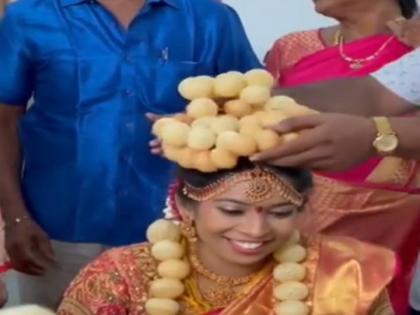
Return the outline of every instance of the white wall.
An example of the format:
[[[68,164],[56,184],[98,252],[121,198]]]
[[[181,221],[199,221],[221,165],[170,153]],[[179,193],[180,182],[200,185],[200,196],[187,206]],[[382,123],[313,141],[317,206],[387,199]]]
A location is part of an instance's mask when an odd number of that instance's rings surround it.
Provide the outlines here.
[[[235,8],[239,14],[245,26],[248,35],[259,57],[262,57],[276,39],[283,35],[293,31],[314,28],[327,25],[332,22],[314,12],[312,0],[224,0],[224,2]]]

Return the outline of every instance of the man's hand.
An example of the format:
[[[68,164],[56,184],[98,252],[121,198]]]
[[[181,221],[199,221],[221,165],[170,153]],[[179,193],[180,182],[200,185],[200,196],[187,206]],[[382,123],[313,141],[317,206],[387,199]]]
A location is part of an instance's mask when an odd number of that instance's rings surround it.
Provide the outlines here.
[[[18,223],[14,224],[12,223],[5,228],[5,240],[6,250],[11,261],[12,266],[17,271],[31,275],[43,275],[47,269],[49,265],[54,264],[55,260],[50,241],[47,235],[36,223],[29,219],[25,219]]]
[[[294,140],[256,155],[251,158],[251,160],[265,162],[273,165],[287,167],[301,167],[314,170],[331,171],[343,171],[355,166],[368,159],[374,153],[372,144],[376,135],[376,127],[371,119],[362,117],[342,114],[317,114],[315,115],[292,118],[284,121],[272,128],[280,134],[301,131],[300,137]]]
[[[416,48],[420,47],[420,15],[416,15],[416,16],[408,20],[389,21],[388,26],[400,40],[409,46]]]
[[[155,138],[149,142],[149,148],[151,153],[155,155],[162,155],[163,153],[160,140]],[[152,124],[154,123],[161,118],[165,117],[163,115],[159,115],[152,113],[146,113],[146,117]]]

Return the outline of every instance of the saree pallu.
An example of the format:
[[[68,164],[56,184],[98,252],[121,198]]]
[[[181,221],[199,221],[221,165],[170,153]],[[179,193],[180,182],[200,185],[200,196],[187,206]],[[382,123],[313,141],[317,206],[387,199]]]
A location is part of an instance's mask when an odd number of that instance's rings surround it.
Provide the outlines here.
[[[309,256],[306,265],[308,271],[307,284],[312,288],[310,299],[311,315],[383,315],[392,313],[387,299],[382,300],[381,297],[392,278],[395,261],[393,254],[388,250],[351,239],[342,237],[328,237],[314,240],[309,249]],[[231,303],[225,309],[207,313],[206,315],[263,315],[274,314],[273,309],[274,305],[273,294],[274,281],[271,275],[264,279],[249,292]],[[378,261],[383,262],[378,266]]]
[[[393,157],[379,158],[378,156],[348,171],[337,173],[315,173],[315,188],[309,199],[310,209],[303,223],[303,229],[313,232],[329,233],[339,235],[350,235],[359,239],[380,244],[397,251],[400,259],[400,272],[393,284],[392,297],[398,315],[407,314],[408,291],[411,271],[415,264],[420,238],[420,195],[419,166],[417,162]],[[366,76],[407,53],[412,49],[393,38],[386,48],[373,60],[360,69],[355,70],[350,68],[348,63],[342,58],[337,47],[331,47],[305,56],[290,68],[281,73],[279,84],[288,87],[341,78]],[[344,46],[345,54],[354,58],[364,58],[374,54],[391,37],[388,35],[379,35],[355,41]]]

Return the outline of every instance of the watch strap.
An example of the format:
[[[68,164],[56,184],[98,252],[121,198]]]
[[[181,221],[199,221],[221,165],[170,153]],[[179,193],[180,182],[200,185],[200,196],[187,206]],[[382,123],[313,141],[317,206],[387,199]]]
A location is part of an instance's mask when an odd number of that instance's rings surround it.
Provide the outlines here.
[[[392,128],[389,119],[386,117],[374,117],[373,120],[376,126],[378,133],[379,136],[384,135],[395,135],[395,131]]]

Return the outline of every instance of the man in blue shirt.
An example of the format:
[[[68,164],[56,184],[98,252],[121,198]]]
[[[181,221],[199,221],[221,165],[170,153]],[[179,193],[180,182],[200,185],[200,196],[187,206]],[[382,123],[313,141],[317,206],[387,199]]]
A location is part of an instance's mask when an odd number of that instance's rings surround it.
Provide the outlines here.
[[[162,159],[150,156],[147,143],[150,139],[150,125],[145,118],[147,111],[161,114],[180,112],[186,104],[177,93],[177,84],[186,76],[213,75],[231,70],[245,71],[259,66],[236,12],[227,6],[212,0],[20,0],[9,5],[0,26],[0,202],[6,225],[6,248],[16,270],[33,276],[19,275],[20,293],[25,303],[35,302],[54,307],[67,283],[79,269],[107,246],[127,244],[143,240],[145,229],[161,212],[170,175],[170,165]],[[32,106],[25,108],[32,95],[34,100]]]

